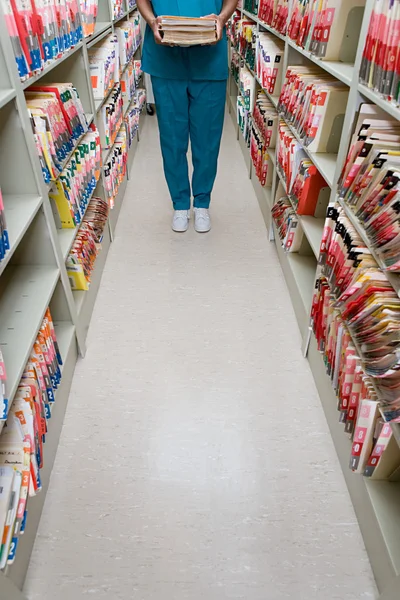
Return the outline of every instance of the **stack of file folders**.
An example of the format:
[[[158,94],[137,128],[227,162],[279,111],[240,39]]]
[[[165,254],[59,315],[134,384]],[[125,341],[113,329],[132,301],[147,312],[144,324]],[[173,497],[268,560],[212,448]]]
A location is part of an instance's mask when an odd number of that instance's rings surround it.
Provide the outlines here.
[[[120,62],[118,37],[116,33],[109,35],[94,46],[90,47],[88,51],[89,67],[92,87],[95,100],[104,100],[115,84],[119,79],[119,68]]]
[[[8,400],[6,394],[6,385],[5,387],[6,379],[6,372],[5,365],[1,350],[0,351],[0,420],[3,420],[7,418],[8,410]]]
[[[101,244],[103,239],[104,231],[107,221],[109,213],[109,207],[107,202],[101,198],[95,196],[91,201],[84,217],[84,223],[90,223],[92,230],[92,234],[96,244]]]
[[[354,62],[359,31],[366,0],[294,0],[288,30],[288,36],[298,45],[320,58],[333,61]]]
[[[399,40],[400,14],[400,0],[375,0],[367,34],[360,69],[360,81],[370,88],[381,94],[389,101],[396,105],[400,104],[400,63]]]
[[[227,34],[233,46],[238,52],[239,48],[239,29],[241,21],[241,14],[238,9],[232,16],[230,20],[227,23]]]
[[[2,416],[0,442],[0,533],[1,537],[0,560],[0,569],[4,569],[6,565],[14,562],[19,539],[24,532],[28,510],[29,498],[40,492],[42,488],[41,470],[44,465],[44,446],[55,400],[56,391],[61,381],[61,369],[62,361],[56,338],[55,328],[48,308],[24,370],[12,403],[7,413]]]
[[[370,377],[377,397],[381,404],[381,411],[387,421],[400,420],[400,300],[384,273],[379,268],[375,260],[339,204],[329,206],[321,244],[320,263],[322,267],[321,273],[329,286],[330,297],[350,334],[366,375]],[[327,308],[330,301],[327,297]]]
[[[121,126],[111,151],[103,168],[104,180],[104,185],[107,198],[110,208],[114,207],[119,188],[126,174],[127,165],[128,141],[127,134],[125,126]]]
[[[0,188],[0,262],[4,257],[6,253],[10,248],[9,242],[9,238],[6,221],[5,215],[4,202]],[[1,371],[0,373],[0,382],[1,380]]]
[[[299,215],[315,215],[317,205],[327,204],[330,192],[330,188],[289,128],[282,120],[278,128],[277,161],[278,172],[285,183],[286,188],[286,192]]]
[[[351,208],[368,237],[369,244],[380,262],[380,266],[386,270],[400,273],[400,226],[399,222],[400,206],[400,124],[374,105],[361,105],[355,131],[339,183],[339,193],[342,200]]]
[[[237,98],[237,120],[239,127],[248,146],[249,146],[250,142],[251,126],[251,111],[247,108],[245,100],[242,95],[239,94]]]
[[[120,83],[116,83],[108,98],[108,102],[101,107],[101,133],[104,133],[103,142],[102,146],[103,150],[111,148],[123,121],[123,101],[121,85]]]
[[[4,13],[4,18],[14,52],[19,75],[23,81],[41,71],[47,66],[79,43],[83,36],[83,32],[79,7],[75,0],[66,0],[62,2],[55,0],[48,0],[36,3],[32,0],[18,1],[1,0],[0,4]]]
[[[88,125],[82,104],[77,91],[71,83],[48,83],[41,86],[31,86],[25,93],[27,107],[45,182],[57,179],[63,168],[63,164],[81,136],[87,131]]]
[[[256,176],[262,186],[270,187],[272,183],[272,178],[271,169],[269,166],[270,159],[266,142],[258,128],[254,120],[251,121],[250,142],[250,153]]]
[[[270,35],[260,32],[257,39],[256,60],[256,73],[261,85],[270,95],[275,95],[281,87],[283,71],[283,64],[284,46],[281,41]]]
[[[253,108],[253,117],[251,123],[250,148],[250,152],[256,175],[262,186],[270,187],[272,180],[271,169],[268,168],[270,160],[268,148],[274,148],[276,143],[277,126],[278,116],[275,108],[266,95],[264,91],[260,90]]]
[[[287,24],[289,9],[289,4],[288,0],[260,0],[259,4],[258,15],[259,19],[283,35],[286,33]]]
[[[253,104],[253,100],[255,92],[255,80],[248,68],[244,66],[239,72],[239,89],[240,93],[237,98],[237,119],[239,126],[248,145],[250,144],[251,122],[251,107]]]
[[[124,116],[129,108],[139,84],[140,79],[142,75],[141,64],[140,60],[131,61],[131,62],[125,70],[122,77],[120,82],[121,86],[123,103],[123,110]]]
[[[214,44],[217,40],[216,33],[216,20],[209,18],[199,18],[179,17],[163,16],[161,17],[160,30],[164,45],[170,45],[186,46]]]
[[[253,110],[253,119],[257,126],[264,140],[267,147],[275,148],[276,145],[277,133],[278,115],[275,108],[264,92],[265,91],[260,90],[257,95]]]
[[[123,107],[123,112],[124,116],[128,109],[134,95],[137,86],[136,81],[136,76],[134,64],[135,61],[132,61],[127,67],[124,71],[120,81],[122,95]]]
[[[255,80],[248,68],[244,66],[240,69],[239,76],[239,90],[244,102],[244,104],[247,110],[250,110],[253,104],[253,100],[255,93]]]
[[[85,38],[93,34],[95,30],[96,21],[98,12],[98,0],[80,0],[80,10],[82,23],[83,33]]]
[[[344,320],[332,293],[330,281],[322,276],[317,281],[312,310],[312,324],[319,348],[323,354],[325,366],[338,400],[339,421],[343,424],[345,433],[351,436],[352,442],[349,466],[352,471],[374,479],[388,479],[400,466],[400,449],[393,434],[391,425],[382,418],[379,401],[372,378],[366,372],[363,365],[364,358],[359,349],[354,343],[349,328]],[[369,351],[373,347],[369,344]]]
[[[125,115],[124,120],[126,127],[127,136],[128,144],[128,148],[130,148],[133,142],[133,140],[139,128],[139,123],[140,115],[146,102],[146,91],[143,89],[138,89],[133,96],[132,101]]]
[[[111,0],[111,4],[113,16],[113,20],[115,20],[123,16],[126,9],[125,8],[125,2],[122,0]]]
[[[240,55],[244,60],[250,70],[255,71],[256,61],[256,49],[257,31],[257,27],[255,23],[247,19],[239,21],[237,25],[238,37],[238,50]]]
[[[117,36],[119,47],[119,54],[120,68],[123,69],[132,59],[141,42],[140,18],[139,13],[135,12],[128,21],[118,23],[114,28]]]
[[[239,80],[240,64],[241,60],[239,55],[237,51],[233,48],[232,47],[231,62],[230,68],[231,74],[237,84],[239,84]]]
[[[101,198],[95,197],[91,201],[68,256],[66,263],[67,271],[72,290],[88,290],[97,255],[101,248],[101,243],[109,212],[109,207],[107,202]]]
[[[288,198],[280,193],[279,194],[279,189],[277,195],[272,211],[272,217],[274,221],[282,247],[287,252],[296,252],[299,250],[304,234],[299,222],[299,219]]]
[[[92,123],[90,130],[82,139],[51,190],[48,195],[54,202],[57,208],[62,228],[75,228],[81,221],[101,174],[101,150],[99,133]]]
[[[310,152],[337,152],[340,138],[335,132],[337,121],[345,114],[348,96],[348,88],[343,84],[325,73],[317,67],[297,66],[288,66],[286,73],[279,100],[278,111],[296,131],[303,143]]]
[[[259,0],[244,0],[243,3],[243,9],[248,12],[256,16],[258,14],[258,10]]]

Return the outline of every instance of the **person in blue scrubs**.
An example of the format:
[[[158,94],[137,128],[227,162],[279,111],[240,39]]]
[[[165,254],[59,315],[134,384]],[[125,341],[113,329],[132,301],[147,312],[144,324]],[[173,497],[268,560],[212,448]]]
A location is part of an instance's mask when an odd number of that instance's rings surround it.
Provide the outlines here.
[[[172,227],[174,231],[183,232],[188,229],[191,201],[193,195],[195,229],[199,232],[208,232],[211,227],[209,209],[211,194],[217,171],[217,164],[224,119],[226,87],[228,72],[227,47],[225,25],[237,6],[237,0],[137,0],[138,9],[147,23],[142,59],[142,70],[151,75],[152,84],[159,127],[160,139],[165,175],[174,208]],[[160,16],[204,17],[211,16],[216,20],[217,42],[210,46],[172,47],[163,45],[159,28]],[[193,175],[191,184],[189,180],[187,157],[189,139],[190,139],[193,165]]]

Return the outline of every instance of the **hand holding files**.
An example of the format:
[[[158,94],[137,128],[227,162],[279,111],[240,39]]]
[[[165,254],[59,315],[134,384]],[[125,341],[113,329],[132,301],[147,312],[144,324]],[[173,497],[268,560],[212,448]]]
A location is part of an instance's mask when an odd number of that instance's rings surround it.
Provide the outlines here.
[[[222,39],[224,30],[225,24],[220,16],[213,13],[208,15],[204,17],[202,17],[202,19],[209,20],[214,20],[216,25],[216,42],[220,41]]]

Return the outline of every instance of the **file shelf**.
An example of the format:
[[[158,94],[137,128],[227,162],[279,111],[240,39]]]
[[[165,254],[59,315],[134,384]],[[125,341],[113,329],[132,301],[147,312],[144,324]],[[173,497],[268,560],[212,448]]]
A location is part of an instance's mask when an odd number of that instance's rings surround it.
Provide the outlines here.
[[[344,63],[337,61],[324,61],[316,57],[296,44],[292,40],[288,39],[287,44],[315,64],[337,79],[350,86],[352,80],[354,68],[354,64]]]
[[[381,269],[399,297],[400,297],[400,274],[394,273],[387,271],[384,265],[371,246],[368,236],[356,216],[348,205],[339,198],[339,203],[345,212],[352,224],[359,234],[365,244],[369,249],[373,257],[378,265]]]
[[[237,95],[234,95],[229,97],[229,111],[233,122],[235,127],[237,127]]]
[[[286,36],[280,33],[266,23],[260,19],[257,18],[256,20],[262,29],[267,31],[283,41],[286,41]],[[250,18],[254,18],[254,16]]]
[[[0,108],[1,108],[6,104],[15,98],[15,91],[11,89],[7,89],[9,90],[0,90]]]
[[[350,86],[352,80],[354,68],[354,64],[348,63],[344,63],[337,61],[324,61],[299,46],[292,40],[286,36],[281,34],[261,20],[255,15],[245,10],[242,11],[244,16],[258,24],[258,29],[272,34],[286,43],[310,61],[317,65],[337,79]]]
[[[63,423],[76,362],[78,358],[75,330],[74,326],[70,321],[54,323],[63,363],[61,383],[56,393],[55,401],[49,425],[49,430],[46,437],[44,466],[41,470],[42,490],[31,502],[24,534],[19,540],[15,563],[7,567],[6,577],[14,583],[18,590],[22,589],[29,564],[30,558],[47,492],[51,473],[53,466]],[[26,600],[16,594],[15,596],[7,596],[7,600]],[[0,581],[0,588],[2,591],[4,582]]]
[[[238,137],[239,141],[240,148],[241,148],[246,165],[246,169],[250,176],[251,168],[251,160],[249,150],[247,146],[247,144],[243,134],[241,130],[239,129]]]
[[[128,180],[131,178],[130,175],[131,170],[135,155],[137,150],[138,144],[139,139],[137,134],[133,139],[131,147],[128,152],[128,163],[127,167],[128,173]]]
[[[227,105],[245,160],[245,168],[249,173],[265,223],[269,238],[275,245],[301,334],[302,349],[309,362],[317,387],[336,450],[356,513],[380,593],[393,581],[399,582],[400,568],[400,468],[391,481],[370,480],[352,473],[349,467],[351,442],[343,433],[343,427],[338,421],[337,399],[310,326],[310,312],[316,277],[319,273],[318,262],[320,245],[325,221],[324,214],[318,213],[316,217],[299,215],[298,220],[304,236],[299,253],[288,253],[283,250],[272,218],[271,211],[279,182],[286,186],[276,166],[276,149],[269,150],[273,175],[271,188],[262,187],[255,174],[248,149],[237,124],[236,105],[237,96],[240,92],[231,73],[228,84]],[[359,82],[358,76],[365,41],[374,0],[366,0],[356,55],[354,63],[328,62],[313,56],[286,36],[279,33],[251,13],[239,8],[243,18],[252,20],[256,25],[256,36],[261,32],[270,34],[284,41],[283,74],[289,65],[314,64],[349,87],[349,94],[344,120],[334,133],[340,140],[337,154],[313,153],[302,146],[330,187],[329,203],[337,199],[336,186],[348,148],[355,114],[361,102],[369,101],[377,105],[393,117],[400,120],[400,108]],[[350,207],[341,203],[349,218],[366,245],[370,247],[368,237]],[[386,272],[386,276],[400,297],[400,276]],[[275,97],[263,90],[274,106],[278,105],[280,89]],[[400,424],[392,424],[396,440],[400,445]],[[257,90],[262,88],[259,78],[253,73],[257,96]],[[281,116],[301,144],[297,131]],[[233,46],[229,44],[229,66],[231,62]],[[294,3],[289,0],[289,16]],[[370,248],[375,259],[377,254]]]
[[[99,0],[97,21],[94,32],[33,77],[21,82],[17,70],[12,46],[6,27],[2,8],[0,8],[0,187],[2,194],[10,247],[0,262],[0,347],[7,371],[6,392],[10,407],[47,308],[50,307],[62,359],[62,380],[57,390],[44,449],[44,466],[41,472],[42,492],[29,500],[27,525],[24,535],[18,538],[18,548],[15,561],[0,573],[0,597],[7,590],[7,600],[22,600],[21,593],[43,506],[60,435],[74,370],[78,355],[84,356],[86,349],[86,337],[98,289],[124,197],[129,172],[120,185],[114,208],[110,212],[101,247],[92,273],[91,284],[87,292],[72,292],[65,263],[79,228],[61,229],[58,213],[48,195],[54,184],[44,182],[27,109],[24,92],[32,85],[55,81],[72,83],[78,91],[89,124],[93,122],[99,131],[99,106],[93,98],[87,49],[114,31],[114,25],[130,17],[136,6],[130,9],[126,0],[123,15],[113,20],[111,3],[107,0]],[[106,197],[102,174],[92,196]],[[129,150],[129,169],[138,146],[138,134]],[[64,167],[73,155],[73,150],[63,161]],[[135,54],[135,58],[140,58],[140,45]],[[140,128],[142,132],[144,122],[141,118]],[[0,432],[4,424],[1,420]]]
[[[275,168],[276,166],[276,149],[271,148],[268,152],[270,158]]]
[[[67,165],[73,156],[76,149],[82,141],[85,136],[88,132],[87,131],[81,135],[77,141],[74,147],[61,164],[61,169],[64,169]],[[88,126],[90,126],[94,119],[94,115],[92,114],[86,114],[86,117]],[[49,190],[50,189],[54,186],[54,182],[50,181],[48,185]]]
[[[110,214],[109,220],[110,224],[111,235],[114,236],[115,229],[119,215],[126,189],[128,179],[129,175],[129,170],[127,176],[121,184],[118,190],[118,192],[114,202],[114,206]]]
[[[13,398],[33,345],[46,310],[49,304],[59,276],[59,269],[55,266],[10,266],[2,277],[0,293],[0,312],[1,316],[0,331],[0,345],[5,363],[7,367],[7,376],[6,389],[8,398]],[[1,427],[4,422],[0,422]]]
[[[112,27],[110,22],[96,22],[95,29],[94,33],[86,38],[86,44],[87,48],[89,48],[100,41],[105,37],[111,33],[112,33]]]
[[[113,23],[116,24],[123,20],[129,15],[129,11],[125,11],[122,15],[113,19]]]
[[[48,74],[52,72],[55,68],[60,66],[64,61],[69,59],[73,55],[83,49],[84,42],[79,42],[76,46],[72,48],[55,61],[47,66],[39,73],[22,82],[21,81],[22,89],[26,89],[41,79],[42,79]]]
[[[337,155],[333,154],[325,153],[318,153],[310,152],[307,147],[303,146],[304,150],[317,168],[328,184],[330,188],[333,186],[335,179],[335,175],[337,160]],[[281,116],[282,119],[286,124],[299,143],[302,143],[300,137],[297,132],[287,120],[284,116]]]
[[[0,276],[11,259],[22,238],[42,205],[42,199],[40,196],[20,195],[5,195],[3,199],[5,207],[5,215],[9,236],[10,248],[3,259],[0,263]]]
[[[316,257],[305,254],[285,252],[278,241],[275,246],[285,279],[288,288],[290,293],[294,311],[296,316],[299,327],[301,328],[308,317],[311,304],[312,295],[316,269]],[[275,239],[278,239],[277,231],[274,223],[272,221],[272,228]]]
[[[312,335],[307,356],[321,400],[332,438],[360,527],[368,554],[377,582],[379,591],[383,591],[393,578],[398,576],[400,561],[400,550],[399,546],[400,534],[400,482],[371,481],[361,476],[354,475],[349,468],[349,461],[351,441],[343,435],[343,428],[337,418],[337,398],[333,390],[330,379],[326,374],[322,357],[317,348],[317,342]]]
[[[370,89],[366,86],[360,83],[359,82],[358,87],[359,92],[369,100],[381,108],[394,118],[400,121],[400,108],[392,103],[388,101],[374,91]]]
[[[57,229],[58,238],[61,250],[62,256],[66,262],[68,255],[71,248],[80,225],[78,225],[74,228],[63,228]],[[95,194],[95,189],[90,196],[84,213],[82,219],[85,214],[91,200]]]
[[[111,228],[105,228],[104,235],[101,246],[101,250],[97,258],[91,278],[91,284],[88,291],[77,290],[73,291],[73,295],[78,317],[77,323],[79,327],[83,329],[85,337],[86,337],[89,326],[92,313],[97,294],[100,284],[103,271],[111,243]]]
[[[325,218],[314,217],[314,216],[298,215],[298,219],[311,248],[316,259],[318,259]],[[286,184],[278,168],[276,168],[277,175],[284,189],[286,189]],[[294,208],[292,201],[289,196],[289,200]]]
[[[325,219],[321,218],[317,218],[313,216],[302,215],[300,219],[301,225],[308,240],[315,256],[318,260],[319,254],[321,241]]]
[[[263,213],[265,219],[270,219],[271,210],[273,205],[272,198],[272,192],[271,188],[261,186],[261,185],[257,178],[253,178],[252,183],[253,181],[253,186],[257,196],[260,207]],[[268,224],[270,225],[270,220],[268,220]]]

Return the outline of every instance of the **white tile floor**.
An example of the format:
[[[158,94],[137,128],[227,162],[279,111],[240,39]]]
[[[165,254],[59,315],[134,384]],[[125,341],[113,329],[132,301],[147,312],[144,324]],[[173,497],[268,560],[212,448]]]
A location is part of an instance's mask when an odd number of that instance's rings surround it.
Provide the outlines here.
[[[170,230],[170,208],[162,171],[155,120],[148,119],[120,218],[116,239],[111,248],[90,329],[87,357],[78,363],[56,462],[25,589],[28,600],[69,600],[89,597],[98,600],[286,600],[356,600],[376,598],[376,591],[366,553],[307,362],[301,355],[299,334],[273,244],[268,242],[264,224],[229,120],[226,124],[213,205],[213,229],[209,235],[175,234]]]

